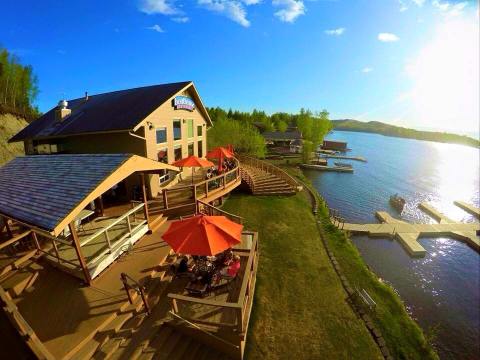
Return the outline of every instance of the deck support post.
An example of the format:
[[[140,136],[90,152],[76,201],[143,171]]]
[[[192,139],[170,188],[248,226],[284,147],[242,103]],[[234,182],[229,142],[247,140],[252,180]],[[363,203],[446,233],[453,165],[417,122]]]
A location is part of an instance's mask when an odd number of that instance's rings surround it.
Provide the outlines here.
[[[34,242],[36,246],[37,250],[41,250],[38,240],[36,233],[33,231],[32,230],[31,236],[34,241]]]
[[[164,206],[165,209],[168,209],[168,202],[167,189],[163,189],[162,193]]]
[[[99,216],[104,216],[104,207],[102,195],[100,195],[95,201],[95,209],[96,211]]]
[[[142,191],[144,203],[144,215],[147,222],[148,229],[148,233],[151,234],[152,232],[150,224],[150,220],[148,208],[148,201],[146,188],[145,175],[146,174],[142,173],[140,174],[142,186]]]
[[[7,234],[10,239],[13,238],[13,234],[11,230],[8,222],[8,218],[4,217],[2,217],[6,228]]]
[[[84,277],[86,282],[90,287],[92,280],[89,271],[82,253],[78,236],[75,225],[75,220],[68,225],[72,236],[75,250],[84,274]]]

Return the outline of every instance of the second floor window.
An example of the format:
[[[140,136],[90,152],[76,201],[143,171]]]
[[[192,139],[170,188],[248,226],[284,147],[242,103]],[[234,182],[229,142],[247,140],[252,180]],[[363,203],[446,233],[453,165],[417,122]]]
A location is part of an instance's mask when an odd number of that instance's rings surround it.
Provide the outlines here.
[[[188,138],[192,138],[194,135],[194,128],[193,119],[188,119],[187,121],[188,137]]]
[[[198,137],[202,136],[203,132],[203,126],[199,125],[198,127],[197,125],[197,135]]]
[[[174,120],[173,123],[173,130],[174,140],[180,140],[182,136],[181,131],[181,120]]]
[[[164,128],[157,128],[156,131],[156,143],[158,144],[167,142],[167,130],[164,126]]]

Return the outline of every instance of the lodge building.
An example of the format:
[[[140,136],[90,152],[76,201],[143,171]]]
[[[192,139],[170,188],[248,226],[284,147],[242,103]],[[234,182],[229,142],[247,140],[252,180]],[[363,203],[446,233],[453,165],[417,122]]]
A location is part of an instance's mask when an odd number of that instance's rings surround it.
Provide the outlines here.
[[[33,122],[8,141],[11,142],[24,141],[25,155],[46,154],[57,154],[130,153],[168,164],[191,155],[204,157],[207,149],[207,129],[213,124],[192,81],[188,81],[123,90],[84,97],[67,101],[63,100],[55,107]],[[150,175],[147,184],[150,198],[156,197],[165,183],[172,181],[173,173],[166,170],[160,174]],[[126,190],[131,192],[137,181],[135,177],[126,180]]]

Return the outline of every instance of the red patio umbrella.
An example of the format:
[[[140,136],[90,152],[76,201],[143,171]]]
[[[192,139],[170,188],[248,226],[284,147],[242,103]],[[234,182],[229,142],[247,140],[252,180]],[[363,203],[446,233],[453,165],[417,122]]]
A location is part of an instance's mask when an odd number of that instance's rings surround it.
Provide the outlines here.
[[[213,256],[241,242],[241,237],[243,226],[232,221],[223,216],[214,216],[198,215],[193,217],[177,221],[171,223],[169,229],[161,236],[172,248],[177,253],[204,256]]]
[[[177,161],[172,164],[173,165],[179,167],[191,167],[192,169],[192,185],[193,183],[193,168],[196,167],[211,167],[215,165],[210,161],[199,158],[193,155],[192,155],[188,157]]]
[[[223,167],[223,158],[231,158],[235,155],[227,149],[223,147],[217,147],[207,153],[206,158],[213,159],[217,159],[219,160],[219,164],[218,168],[219,172],[221,172]]]

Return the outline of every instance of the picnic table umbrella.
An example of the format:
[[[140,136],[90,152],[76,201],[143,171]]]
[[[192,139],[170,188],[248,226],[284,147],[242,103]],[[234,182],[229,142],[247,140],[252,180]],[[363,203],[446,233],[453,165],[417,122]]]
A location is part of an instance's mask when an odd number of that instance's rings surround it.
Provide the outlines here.
[[[223,158],[231,158],[234,156],[232,152],[227,149],[223,147],[217,147],[207,153],[206,158],[211,159],[218,159],[219,161],[218,169],[220,173],[221,172],[223,167]]]
[[[213,256],[241,242],[241,238],[243,226],[232,221],[223,216],[214,216],[198,215],[193,217],[176,221],[171,223],[168,230],[161,236],[172,248],[176,253],[204,256]]]
[[[193,155],[192,155],[188,157],[177,161],[172,164],[173,166],[182,167],[191,167],[192,169],[192,185],[193,183],[193,168],[196,167],[202,167],[202,168],[215,166],[212,162],[211,162],[207,160],[201,159]]]

